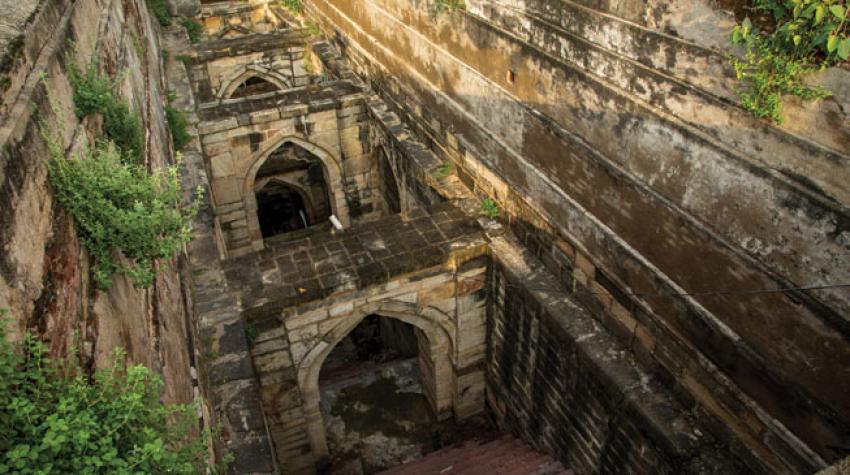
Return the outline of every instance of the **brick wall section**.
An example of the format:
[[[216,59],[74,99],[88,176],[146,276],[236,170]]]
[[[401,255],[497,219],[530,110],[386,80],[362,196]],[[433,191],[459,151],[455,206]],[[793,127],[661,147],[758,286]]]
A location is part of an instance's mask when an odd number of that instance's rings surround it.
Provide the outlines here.
[[[530,442],[537,448],[553,455],[580,474],[666,474],[747,473],[747,469],[737,461],[711,436],[694,413],[683,408],[660,382],[639,368],[630,352],[603,328],[563,290],[559,282],[529,253],[506,238],[495,238],[490,246],[494,262],[490,276],[491,298],[488,309],[487,393],[489,402],[500,424]]]
[[[307,85],[312,80],[304,65],[305,52],[309,50],[309,37],[304,30],[286,30],[270,34],[257,34],[231,39],[223,39],[205,42],[199,46],[196,53],[190,60],[193,89],[197,92],[199,104],[226,98],[222,89],[232,90],[238,83],[247,79],[246,73],[253,73],[262,78],[278,79],[283,82],[281,89]]]

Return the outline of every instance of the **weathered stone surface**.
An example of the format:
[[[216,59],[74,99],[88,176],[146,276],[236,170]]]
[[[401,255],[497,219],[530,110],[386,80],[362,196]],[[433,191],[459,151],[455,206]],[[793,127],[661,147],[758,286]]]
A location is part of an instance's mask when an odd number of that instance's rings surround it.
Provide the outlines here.
[[[115,92],[130,103],[145,131],[146,165],[154,170],[173,163],[163,108],[165,76],[155,23],[146,9],[133,2],[72,1],[4,3],[0,23],[0,250],[0,306],[12,319],[11,332],[13,337],[26,329],[45,341],[52,357],[63,358],[75,346],[85,368],[100,368],[110,364],[110,356],[118,346],[125,349],[129,363],[143,364],[161,375],[165,383],[164,402],[189,403],[193,398],[196,382],[192,378],[194,359],[187,344],[193,338],[184,299],[183,258],[158,263],[158,276],[148,289],[137,288],[127,276],[115,275],[109,291],[95,290],[91,274],[91,259],[78,237],[72,217],[58,203],[48,179],[47,164],[51,157],[42,135],[42,124],[55,131],[61,123],[65,134],[56,137],[58,148],[76,156],[84,143],[101,135],[99,121],[77,119],[64,65],[68,59],[84,66],[96,60],[110,76],[124,70],[121,83]],[[77,45],[69,57],[68,43]]]
[[[173,13],[180,16],[193,17],[200,13],[200,0],[168,0],[168,5]]]
[[[373,87],[423,140],[440,144],[444,159],[453,162],[459,182],[497,199],[513,230],[591,313],[651,362],[678,379],[685,365],[710,368],[711,387],[698,402],[721,415],[727,410],[713,403],[711,393],[734,385],[736,415],[756,423],[729,424],[735,434],[773,470],[799,470],[798,455],[767,447],[765,432],[796,448],[811,470],[840,455],[840,429],[850,424],[847,387],[836,388],[831,375],[844,372],[850,357],[846,343],[848,303],[846,292],[826,290],[815,295],[801,293],[752,295],[744,299],[706,295],[678,298],[683,289],[773,289],[846,280],[846,236],[840,223],[846,221],[848,137],[842,95],[794,115],[799,125],[782,128],[757,123],[729,104],[736,86],[721,53],[705,47],[718,45],[724,16],[700,0],[650,9],[645,2],[520,2],[512,9],[483,0],[470,2],[468,12],[435,19],[415,2],[379,1],[360,7],[329,0],[310,5],[313,16],[342,32],[351,63],[362,76],[373,78]],[[639,309],[629,292],[671,295],[649,300],[650,309]],[[776,350],[785,344],[808,362]],[[634,325],[623,310],[647,316]],[[427,190],[414,184],[412,193],[427,197]],[[821,131],[810,130],[826,121],[834,124]],[[574,268],[577,249],[584,268]],[[448,148],[450,133],[461,139]],[[553,242],[568,242],[566,252]],[[823,265],[800,264],[800,258]]]
[[[554,278],[545,274],[540,263],[507,241],[497,240],[495,288],[499,289],[502,302],[491,302],[488,320],[490,346],[487,369],[487,381],[491,402],[502,408],[499,417],[502,424],[522,434],[535,445],[550,451],[578,471],[609,473],[724,473],[743,473],[751,470],[729,456],[728,449],[717,444],[705,427],[677,402],[668,389],[638,367],[632,356],[565,293]],[[701,463],[691,465],[684,462],[701,455]]]

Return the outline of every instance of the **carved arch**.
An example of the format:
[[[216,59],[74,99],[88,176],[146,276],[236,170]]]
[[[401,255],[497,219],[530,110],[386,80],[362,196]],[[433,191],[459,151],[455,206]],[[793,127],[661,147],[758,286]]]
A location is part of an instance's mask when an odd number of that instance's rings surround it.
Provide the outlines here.
[[[275,86],[280,90],[291,89],[290,79],[268,67],[261,65],[251,64],[238,68],[222,80],[221,84],[216,95],[218,100],[228,99],[243,82],[253,77],[257,77],[267,81]]]
[[[411,303],[395,301],[386,301],[368,304],[358,308],[344,318],[332,329],[307,353],[298,365],[298,381],[303,401],[308,435],[314,456],[320,457],[328,454],[326,435],[320,408],[319,374],[326,358],[337,344],[346,336],[367,316],[373,314],[396,319],[412,325],[424,333],[429,342],[431,363],[433,368],[434,410],[438,417],[451,411],[453,399],[451,355],[453,344],[451,331],[446,328],[450,321],[449,316],[431,307],[421,307]]]
[[[330,153],[321,147],[295,135],[282,135],[268,141],[267,145],[253,154],[249,161],[251,164],[243,178],[243,184],[242,195],[244,199],[247,219],[248,231],[255,249],[263,249],[263,240],[257,214],[257,204],[254,191],[256,176],[260,168],[271,154],[285,143],[290,142],[306,150],[318,158],[321,162],[331,208],[331,213],[337,217],[344,227],[349,226],[349,218],[348,207],[344,197],[342,173],[341,165]]]

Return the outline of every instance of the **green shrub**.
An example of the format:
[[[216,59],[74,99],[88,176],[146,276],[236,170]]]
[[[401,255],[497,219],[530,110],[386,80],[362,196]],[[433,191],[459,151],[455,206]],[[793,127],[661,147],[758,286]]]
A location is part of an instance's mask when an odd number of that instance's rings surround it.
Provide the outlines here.
[[[320,37],[322,36],[322,32],[317,23],[313,21],[307,21],[305,27],[308,33],[312,36],[316,37]]]
[[[733,57],[731,61],[738,78],[746,83],[747,87],[739,91],[743,106],[757,117],[766,118],[778,123],[782,122],[782,95],[787,94],[798,96],[804,100],[814,100],[828,97],[831,93],[822,88],[808,86],[804,79],[812,73],[850,58],[850,31],[847,27],[848,0],[755,0],[754,10],[771,15],[776,24],[762,31],[758,30],[748,18],[734,28],[732,34],[732,42],[744,46],[746,50],[744,58]]]
[[[450,13],[466,9],[465,0],[435,0],[435,1],[432,7],[433,12],[435,15],[439,15],[443,13]]]
[[[190,238],[190,220],[197,210],[197,203],[185,210],[180,207],[182,193],[177,166],[150,173],[141,166],[125,163],[111,142],[99,142],[96,153],[85,152],[76,158],[66,158],[63,149],[51,137],[46,137],[51,149],[51,159],[49,163],[50,180],[59,201],[73,215],[81,240],[95,260],[93,269],[96,284],[101,289],[107,289],[111,283],[111,275],[119,271],[128,274],[139,287],[149,287],[155,276],[154,260],[172,258]],[[117,250],[130,260],[125,265],[113,254]]]
[[[492,219],[494,219],[500,215],[500,211],[497,204],[491,198],[487,197],[482,200],[480,205],[481,207],[481,211],[487,216]]]
[[[75,107],[75,113],[78,119],[83,119],[85,116],[103,111],[110,102],[114,101],[113,92],[113,81],[107,75],[100,73],[98,61],[92,61],[87,67],[83,72],[70,57],[66,62],[68,75],[73,92],[73,99]]]
[[[68,76],[72,87],[76,116],[81,119],[90,114],[100,113],[103,117],[104,132],[109,139],[113,141],[120,151],[125,162],[130,163],[142,163],[144,159],[144,148],[145,142],[144,131],[140,117],[132,111],[127,103],[116,96],[113,91],[116,83],[107,75],[99,72],[98,61],[92,61],[84,72],[70,59],[67,63]]]
[[[132,112],[126,102],[114,99],[103,112],[104,121],[104,132],[107,138],[113,141],[119,150],[123,161],[127,163],[144,163],[144,147],[145,143],[144,130],[141,119],[138,115]]]
[[[172,104],[177,98],[175,91],[168,91],[167,96],[167,104],[165,108],[166,118],[171,133],[172,141],[175,151],[182,151],[191,140],[191,136],[188,131],[188,124],[184,112],[172,106]]]
[[[172,22],[172,15],[170,11],[166,0],[145,0],[148,8],[159,24],[164,27],[166,26],[170,26]]]
[[[209,432],[196,436],[191,435],[197,424],[194,405],[176,405],[166,406],[161,403],[163,384],[160,377],[141,365],[125,367],[124,352],[115,350],[109,368],[96,371],[90,382],[76,364],[48,359],[45,346],[28,333],[21,341],[11,343],[5,338],[4,325],[0,325],[0,473],[35,474],[159,473],[204,474],[208,468],[205,462]]]
[[[435,168],[432,172],[432,176],[437,180],[442,180],[446,178],[451,174],[453,169],[451,161],[445,160],[441,166]]]
[[[181,25],[185,28],[191,43],[199,43],[203,29],[202,24],[192,18],[184,17],[181,20]]]
[[[299,14],[303,12],[303,6],[301,0],[280,0],[280,5],[290,11],[294,13]]]
[[[187,130],[188,124],[183,112],[173,107],[169,104],[165,108],[166,117],[169,127],[171,133],[172,141],[175,151],[182,151],[191,139],[191,137]]]

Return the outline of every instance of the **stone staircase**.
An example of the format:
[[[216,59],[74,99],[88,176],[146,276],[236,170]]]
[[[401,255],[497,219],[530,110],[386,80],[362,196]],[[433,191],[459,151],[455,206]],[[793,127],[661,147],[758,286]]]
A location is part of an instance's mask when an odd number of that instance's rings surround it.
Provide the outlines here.
[[[450,446],[434,452],[421,459],[384,471],[379,475],[475,475],[479,474],[494,475],[574,475],[573,471],[568,469],[547,455],[536,451],[520,440],[508,435],[490,440],[470,440]]]

